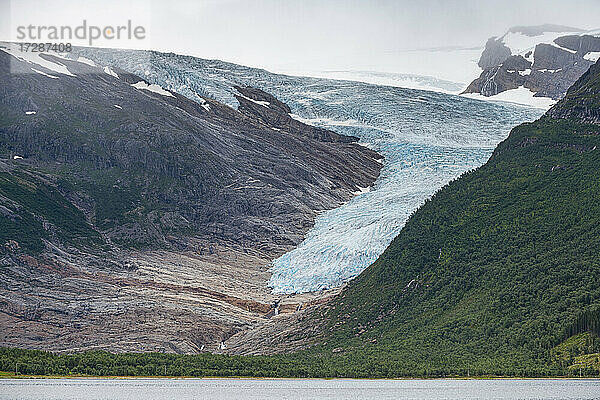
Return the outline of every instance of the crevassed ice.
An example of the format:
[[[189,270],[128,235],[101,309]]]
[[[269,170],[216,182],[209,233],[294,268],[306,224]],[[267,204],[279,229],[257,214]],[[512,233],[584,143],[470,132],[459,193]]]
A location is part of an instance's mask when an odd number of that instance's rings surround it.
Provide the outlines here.
[[[315,225],[304,240],[298,247],[274,261],[270,285],[276,293],[291,293],[319,290],[338,286],[356,276],[377,259],[401,229],[412,212],[442,186],[467,171],[485,163],[496,145],[507,136],[510,128],[520,122],[537,118],[543,111],[506,105],[485,104],[443,94],[403,91],[378,88],[363,88],[358,91],[339,95],[322,101],[331,105],[321,105],[316,112],[318,116],[313,119],[313,123],[358,136],[385,156],[385,160],[381,175],[372,191],[360,195],[341,207],[324,213],[317,218]],[[355,126],[338,122],[356,120]]]
[[[402,227],[412,211],[438,189],[454,177],[475,165],[489,153],[484,150],[418,146],[407,143],[389,143],[385,153],[389,155],[381,175],[373,191],[359,195],[347,204],[318,216],[314,227],[300,246],[274,261],[271,285],[278,292],[288,293],[322,289],[338,286],[357,275],[379,256]]]
[[[279,75],[260,70],[218,61],[168,54],[102,49],[78,49],[79,55],[93,60],[100,65],[113,65],[144,77],[150,82],[200,101],[201,96],[211,97],[236,107],[233,85],[247,85],[261,88],[287,103],[296,117],[309,123],[359,137],[361,143],[375,149],[385,156],[381,175],[372,190],[357,196],[343,206],[320,214],[303,242],[296,248],[273,262],[270,286],[278,293],[306,292],[338,286],[356,276],[375,260],[399,232],[412,212],[442,186],[463,173],[485,163],[496,145],[507,136],[510,128],[522,122],[536,119],[544,111],[510,104],[484,102],[447,94],[345,81]]]

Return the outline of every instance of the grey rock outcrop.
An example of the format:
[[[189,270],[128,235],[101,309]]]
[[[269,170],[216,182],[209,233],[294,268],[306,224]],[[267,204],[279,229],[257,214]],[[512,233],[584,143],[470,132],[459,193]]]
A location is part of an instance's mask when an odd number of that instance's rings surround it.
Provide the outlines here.
[[[584,55],[590,52],[596,52],[600,51],[600,42],[597,37],[589,35],[568,35],[561,37],[557,38],[554,42],[560,46],[577,52],[579,54]]]
[[[600,37],[585,34],[560,36],[554,40],[552,44],[544,43],[537,44],[533,50],[529,50],[523,54],[512,54],[510,48],[503,42],[505,35],[499,38],[493,37],[489,39],[479,61],[478,65],[483,69],[481,75],[470,84],[463,93],[478,93],[488,97],[522,86],[532,91],[536,97],[548,97],[556,100],[562,98],[570,87],[594,62],[585,58],[589,53],[600,51]],[[545,32],[577,32],[579,29],[554,25],[542,25],[534,27],[512,27],[507,33],[517,33],[534,38]]]
[[[497,66],[509,57],[511,56],[511,50],[507,47],[500,41],[495,37],[491,37],[487,42],[484,50],[478,62],[479,67],[485,70]]]
[[[598,61],[586,72],[579,79],[568,91],[568,96],[549,110],[546,114],[547,116],[558,119],[565,119],[577,121],[590,124],[600,125],[600,104],[595,95],[600,89],[600,61]],[[592,134],[600,134],[600,130]]]
[[[249,87],[243,88],[235,86],[240,95],[234,95],[240,104],[238,109],[241,113],[258,122],[263,123],[272,128],[324,142],[331,142],[348,143],[357,142],[358,138],[351,136],[340,135],[330,130],[325,129],[308,125],[294,119],[290,115],[291,111],[289,107],[275,98],[275,97],[259,89]]]

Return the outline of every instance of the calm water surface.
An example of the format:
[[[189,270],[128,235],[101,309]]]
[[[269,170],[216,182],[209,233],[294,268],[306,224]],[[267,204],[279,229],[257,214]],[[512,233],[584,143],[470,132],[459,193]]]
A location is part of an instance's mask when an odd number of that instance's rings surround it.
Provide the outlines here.
[[[242,379],[0,379],[0,399],[125,399],[138,400],[173,399],[199,399],[222,400],[241,399],[245,400],[264,399],[317,399],[321,400],[360,399],[378,400],[383,399],[562,399],[600,399],[600,380],[353,380],[347,379],[325,380],[264,380]]]

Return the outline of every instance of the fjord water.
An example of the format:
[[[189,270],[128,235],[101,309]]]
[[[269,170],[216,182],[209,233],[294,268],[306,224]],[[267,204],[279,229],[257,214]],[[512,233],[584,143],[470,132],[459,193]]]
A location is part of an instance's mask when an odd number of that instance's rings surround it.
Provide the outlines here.
[[[0,399],[41,400],[75,399],[88,400],[120,399],[137,400],[174,399],[182,400],[191,399],[249,400],[284,399],[292,400],[301,399],[335,400],[348,399],[382,400],[391,399],[477,399],[488,400],[539,399],[600,399],[600,381],[596,380],[409,380],[362,380],[340,379],[331,380],[285,379],[272,380],[244,379],[5,379],[0,381]]]
[[[266,71],[213,60],[153,52],[100,49],[79,49],[73,55],[93,59],[100,65],[116,66],[143,77],[150,81],[199,101],[204,96],[214,98],[237,108],[234,85],[258,87],[274,95],[289,105],[297,119],[342,133],[359,137],[361,143],[380,152],[385,158],[380,177],[370,192],[357,188],[362,193],[343,206],[320,214],[305,239],[298,247],[274,261],[270,285],[275,292],[286,293],[311,291],[338,286],[357,275],[375,260],[399,232],[407,219],[414,210],[444,185],[464,173],[485,163],[498,143],[506,138],[511,128],[522,122],[535,120],[544,111],[515,105],[484,102],[447,94],[345,81],[278,75]]]

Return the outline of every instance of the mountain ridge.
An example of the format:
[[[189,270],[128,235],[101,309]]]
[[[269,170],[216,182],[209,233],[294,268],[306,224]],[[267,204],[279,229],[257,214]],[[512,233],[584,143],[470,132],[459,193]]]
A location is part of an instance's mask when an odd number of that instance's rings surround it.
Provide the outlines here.
[[[492,98],[501,93],[522,88],[528,89],[533,97],[546,97],[557,101],[564,96],[568,88],[595,62],[600,51],[600,38],[597,30],[586,31],[578,28],[547,24],[538,26],[526,26],[512,27],[501,36],[489,38],[478,62],[479,66],[482,70],[481,75],[470,83],[462,94],[478,94]]]

